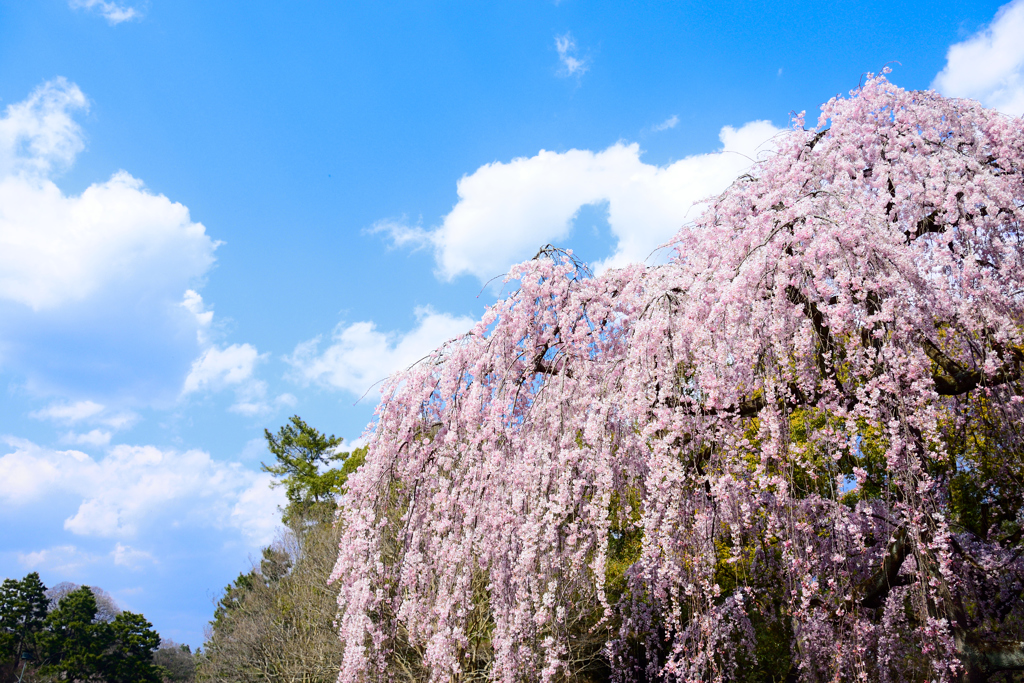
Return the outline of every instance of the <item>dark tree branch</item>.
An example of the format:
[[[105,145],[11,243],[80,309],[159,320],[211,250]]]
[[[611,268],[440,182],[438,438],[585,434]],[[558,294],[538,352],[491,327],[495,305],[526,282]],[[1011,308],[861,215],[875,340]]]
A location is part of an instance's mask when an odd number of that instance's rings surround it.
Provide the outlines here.
[[[861,605],[868,609],[877,609],[881,607],[892,588],[901,585],[907,585],[909,581],[899,576],[899,572],[910,551],[910,545],[907,533],[905,528],[900,527],[890,540],[879,572],[869,578],[865,585],[865,591],[864,596],[861,600]]]
[[[825,323],[823,314],[814,302],[809,300],[799,289],[791,285],[786,287],[787,299],[792,303],[803,306],[804,313],[810,320],[818,340],[818,344],[816,352],[816,364],[823,379],[830,378],[843,397],[847,393],[836,375],[834,368],[830,368],[825,358],[826,353],[834,354],[838,348],[833,339],[830,329]]]
[[[931,340],[925,339],[920,343],[926,354],[943,372],[933,372],[933,378],[938,394],[948,396],[954,396],[969,392],[979,386],[993,387],[1021,379],[1021,362],[1024,357],[1018,349],[1011,349],[1012,360],[1007,362],[991,376],[987,376],[983,371],[967,369],[944,353]]]

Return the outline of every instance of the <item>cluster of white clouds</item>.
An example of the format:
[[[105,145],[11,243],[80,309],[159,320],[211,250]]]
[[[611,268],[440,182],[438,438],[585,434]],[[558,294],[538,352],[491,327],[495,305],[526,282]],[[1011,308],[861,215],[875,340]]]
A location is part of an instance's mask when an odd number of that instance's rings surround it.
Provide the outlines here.
[[[487,164],[457,182],[458,202],[433,231],[398,221],[380,221],[373,230],[386,232],[396,246],[430,246],[434,251],[439,275],[449,281],[462,274],[472,274],[484,282],[507,271],[509,266],[531,256],[541,244],[563,242],[571,233],[576,215],[586,205],[607,203],[609,227],[617,241],[615,251],[595,267],[602,269],[645,260],[686,222],[699,215],[701,201],[726,189],[759,155],[772,149],[772,138],[782,130],[766,121],[752,121],[737,129],[727,125],[720,131],[721,150],[712,153],[696,155],[662,166],[642,162],[640,145],[619,142],[600,152],[573,149],[566,152],[541,151],[534,156]]]
[[[1001,8],[990,24],[964,41],[953,45],[948,49],[946,66],[935,78],[932,87],[948,96],[971,98],[1011,116],[1019,117],[1024,115],[1024,18],[1024,0],[1014,0]]]
[[[50,396],[108,395],[112,400],[59,400],[29,414],[31,418],[52,424],[69,450],[54,449],[9,436],[0,463],[0,509],[12,513],[52,506],[54,501],[71,508],[62,526],[69,534],[116,541],[108,554],[65,543],[17,554],[21,565],[69,574],[86,565],[102,562],[133,569],[159,561],[152,552],[127,544],[147,530],[213,528],[233,532],[253,549],[272,540],[284,496],[269,486],[272,477],[237,463],[214,460],[207,452],[110,443],[115,434],[136,424],[140,415],[116,405],[157,403],[169,407],[196,395],[230,389],[237,395],[233,410],[250,416],[267,411],[267,385],[255,376],[255,369],[266,357],[249,344],[216,344],[212,315],[193,286],[209,272],[218,245],[181,204],[147,190],[142,182],[123,170],[75,195],[63,192],[54,181],[85,148],[85,137],[74,116],[88,110],[88,100],[76,85],[58,77],[0,112],[0,366],[20,374],[30,392]],[[113,3],[78,3],[103,12],[112,23],[136,16]],[[284,394],[273,401],[278,406],[295,400]],[[76,448],[107,451],[96,458]]]
[[[294,398],[286,393],[269,399],[267,384],[255,376],[255,367],[267,357],[250,344],[216,345],[212,333],[212,314],[191,284],[204,277],[214,262],[217,245],[201,224],[191,220],[187,207],[146,190],[142,181],[121,170],[105,182],[93,184],[78,195],[65,195],[53,180],[84,148],[84,135],[73,115],[89,108],[87,98],[77,86],[60,77],[37,88],[26,100],[8,106],[0,117],[0,313],[6,313],[6,324],[0,323],[0,363],[24,372],[27,385],[41,393],[98,391],[126,393],[109,368],[118,366],[127,382],[143,380],[134,393],[149,393],[141,401],[161,397],[165,404],[196,394],[232,389],[237,396],[231,410],[246,416],[265,414],[277,406],[294,404]],[[51,362],[63,354],[80,367],[104,367],[105,377],[86,376],[77,387],[65,386],[74,373],[64,372],[66,364]],[[109,443],[110,431],[97,428],[65,438],[73,444],[98,446]],[[190,365],[175,359],[196,357]]]
[[[278,506],[286,502],[280,489],[270,489],[271,475],[250,470],[235,462],[219,462],[202,450],[177,451],[149,446],[115,445],[99,460],[79,450],[53,450],[26,440],[8,437],[5,441],[10,451],[0,458],[0,504],[11,509],[30,506],[57,499],[78,504],[76,510],[64,520],[64,529],[74,535],[115,539],[120,542],[135,538],[149,527],[211,527],[237,530],[253,548],[271,541],[279,519]],[[120,551],[115,547],[114,563],[138,562],[142,557],[125,545]]]
[[[321,336],[298,345],[287,361],[293,367],[295,379],[303,383],[312,383],[347,391],[356,396],[361,396],[377,383],[385,379],[395,371],[408,367],[445,342],[469,331],[477,321],[468,317],[435,312],[430,306],[415,309],[417,325],[405,334],[380,332],[373,322],[367,321],[339,325],[334,331],[329,346],[320,350]]]
[[[80,9],[93,10],[98,12],[107,20],[110,25],[115,25],[125,21],[141,18],[141,12],[136,8],[129,6],[123,5],[107,0],[69,0],[69,6],[74,9]]]

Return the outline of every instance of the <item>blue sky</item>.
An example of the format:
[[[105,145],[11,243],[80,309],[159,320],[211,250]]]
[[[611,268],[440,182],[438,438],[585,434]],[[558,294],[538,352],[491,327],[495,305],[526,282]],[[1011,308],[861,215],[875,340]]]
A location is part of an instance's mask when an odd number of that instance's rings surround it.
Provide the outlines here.
[[[373,417],[376,382],[469,326],[500,293],[486,282],[549,242],[572,249],[600,269],[659,256],[656,247],[699,210],[699,199],[723,190],[802,109],[812,124],[820,104],[889,64],[895,83],[978,99],[1016,117],[1024,113],[1024,2],[999,2],[667,3],[518,0],[514,2],[206,2],[183,0],[0,0],[0,499],[0,575],[18,577],[36,569],[49,585],[65,580],[102,586],[125,608],[143,612],[164,636],[197,645],[218,593],[274,535],[280,494],[259,471],[263,434],[297,413],[316,427],[355,441]]]

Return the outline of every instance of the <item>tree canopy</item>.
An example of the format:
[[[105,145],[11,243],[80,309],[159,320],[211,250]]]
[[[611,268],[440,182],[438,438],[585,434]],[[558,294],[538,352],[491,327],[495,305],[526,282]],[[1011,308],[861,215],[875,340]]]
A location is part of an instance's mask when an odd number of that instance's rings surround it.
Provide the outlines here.
[[[340,587],[340,632],[345,648],[340,680],[469,680],[483,675],[497,681],[616,680],[837,680],[898,681],[976,679],[1024,665],[1024,456],[1021,369],[1024,351],[1024,124],[968,101],[903,90],[877,75],[847,97],[831,99],[811,130],[799,115],[768,155],[675,236],[669,264],[637,265],[592,276],[567,253],[548,250],[509,273],[520,288],[490,309],[473,331],[387,382],[364,466],[351,476],[342,502],[340,555],[332,576]]]
[[[358,448],[354,453],[355,458],[350,460],[350,453],[339,450],[343,439],[332,435],[328,436],[311,427],[297,415],[289,418],[289,423],[281,427],[276,435],[264,429],[268,449],[277,460],[276,464],[261,463],[261,470],[273,474],[277,479],[272,486],[284,486],[289,503],[284,515],[284,521],[289,522],[293,515],[310,516],[334,515],[337,500],[348,474],[362,462]]]

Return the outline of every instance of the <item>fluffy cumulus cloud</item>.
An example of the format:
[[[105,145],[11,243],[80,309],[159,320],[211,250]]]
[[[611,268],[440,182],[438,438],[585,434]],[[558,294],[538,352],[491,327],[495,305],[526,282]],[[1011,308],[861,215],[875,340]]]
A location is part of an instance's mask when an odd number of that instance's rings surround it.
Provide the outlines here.
[[[292,365],[296,380],[307,383],[311,382],[348,391],[357,396],[361,396],[376,383],[386,378],[393,372],[408,367],[445,342],[470,330],[476,321],[468,317],[436,312],[428,307],[416,309],[417,325],[405,334],[379,331],[373,322],[359,322],[337,326],[328,347],[321,349],[322,337],[299,344],[287,361]]]
[[[81,387],[111,386],[112,392],[125,391],[127,384],[145,388],[150,393],[180,381],[196,351],[197,318],[179,304],[190,283],[202,277],[213,263],[216,244],[183,205],[146,189],[143,182],[123,170],[75,195],[65,194],[53,180],[84,147],[84,137],[73,115],[89,106],[84,95],[76,85],[59,79],[41,85],[26,100],[8,106],[0,116],[0,321],[0,364],[24,373],[29,384],[46,391],[68,385]]]
[[[64,529],[74,534],[122,540],[131,539],[147,528],[196,527],[234,528],[254,547],[265,544],[272,539],[278,516],[277,506],[285,502],[280,489],[270,489],[271,475],[251,471],[236,463],[215,462],[205,451],[193,450],[181,451],[160,449],[152,446],[115,445],[99,460],[78,450],[52,450],[21,439],[8,439],[8,452],[0,458],[0,507],[18,508],[46,503],[58,497],[78,506],[64,521]],[[147,558],[127,546],[115,547],[113,558],[116,564],[140,564]]]
[[[434,248],[439,275],[449,280],[466,273],[485,281],[505,272],[511,264],[532,256],[542,244],[562,242],[569,236],[577,214],[583,206],[607,202],[608,223],[617,242],[615,252],[596,267],[607,268],[647,259],[658,246],[666,242],[684,223],[699,214],[698,202],[722,191],[772,145],[772,138],[781,131],[767,121],[753,121],[737,129],[726,125],[720,132],[722,147],[718,152],[688,157],[664,166],[643,163],[638,144],[617,143],[600,152],[573,149],[563,153],[543,151],[534,156],[487,164],[457,182],[458,202],[439,227],[430,231],[393,221],[377,224],[376,230],[388,233],[396,246],[423,244]]]
[[[1012,116],[1024,116],[1024,5],[1024,0],[1015,0],[1000,9],[990,24],[964,41],[950,46],[947,55],[947,64],[934,80],[932,87],[948,96],[972,98]]]
[[[141,14],[139,10],[133,7],[106,0],[69,0],[69,6],[74,9],[82,9],[95,11],[101,14],[111,25],[115,25],[125,21],[140,18]]]

